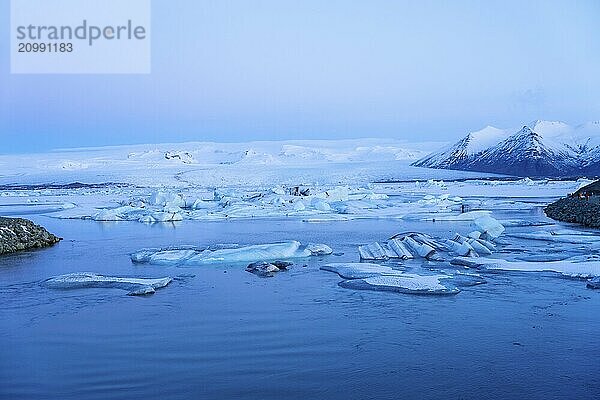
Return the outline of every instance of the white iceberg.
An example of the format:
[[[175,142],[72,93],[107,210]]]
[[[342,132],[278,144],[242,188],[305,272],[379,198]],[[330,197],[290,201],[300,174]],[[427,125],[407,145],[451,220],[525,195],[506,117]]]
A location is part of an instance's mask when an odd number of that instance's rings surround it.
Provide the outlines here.
[[[300,200],[299,200],[295,202],[294,203],[293,207],[295,211],[304,211],[306,208],[305,204]]]
[[[427,258],[433,256],[436,250],[430,245],[426,243],[420,243],[418,242],[410,236],[405,236],[401,241],[408,249],[410,249],[411,253],[419,255],[420,257]]]
[[[151,205],[158,206],[176,206],[182,208],[186,208],[186,203],[182,194],[176,193],[171,192],[157,191],[150,196],[149,201]]]
[[[413,255],[409,250],[405,244],[400,239],[391,239],[384,243],[373,243],[359,246],[358,249],[361,259],[368,260],[404,259],[411,259],[415,257]]]
[[[194,210],[212,209],[216,207],[216,202],[212,201],[209,201],[201,199],[197,199],[192,203],[191,208]]]
[[[165,250],[149,255],[146,262],[157,265],[171,265],[177,263],[182,263],[196,255],[197,251],[189,249],[189,250],[184,249],[180,250],[177,249],[173,250]]]
[[[159,278],[129,278],[105,276],[93,273],[72,273],[50,278],[43,282],[45,286],[55,289],[103,288],[117,288],[127,290],[129,295],[145,295],[154,293],[156,289],[167,286],[173,279],[169,277]]]
[[[410,294],[437,295],[451,295],[459,293],[460,289],[448,283],[451,277],[447,275],[421,275],[406,273],[395,275],[380,275],[359,279],[347,280],[339,283],[341,287],[359,290],[390,291]]]
[[[486,239],[495,239],[499,237],[505,230],[504,226],[498,221],[494,218],[490,216],[484,216],[480,218],[477,218],[474,222],[475,227],[482,233],[481,238]]]
[[[364,245],[359,245],[358,250],[361,260],[384,260],[389,258],[394,255],[389,248],[385,248],[379,243],[375,242],[370,244]]]
[[[121,221],[124,219],[121,217],[116,213],[112,210],[103,210],[93,215],[91,218],[96,221]]]
[[[291,241],[282,243],[254,245],[230,249],[206,250],[186,260],[185,264],[196,265],[220,263],[240,263],[262,261],[274,261],[282,259],[286,259],[307,257],[312,255],[310,251],[305,248],[301,248],[300,242],[296,241]]]
[[[479,256],[491,255],[492,253],[493,244],[489,242],[483,240],[477,239],[469,238],[468,237],[467,242],[474,250]]]
[[[148,263],[158,265],[199,265],[231,263],[235,264],[265,261],[266,262],[331,254],[331,248],[323,244],[311,244],[303,247],[298,240],[280,243],[225,247],[200,249],[188,246],[182,248],[154,249],[143,249],[132,254],[131,261],[138,263]]]
[[[349,200],[349,189],[350,188],[341,186],[333,189],[327,190],[325,193],[327,200],[330,202],[346,201]]]
[[[312,199],[311,204],[314,209],[321,211],[331,211],[332,209],[330,204],[326,201],[322,199],[316,197]]]
[[[143,209],[127,205],[111,209],[104,209],[95,214],[91,216],[91,219],[98,221],[118,221],[127,220],[129,215],[135,213],[139,213],[144,211]]]
[[[306,250],[308,250],[311,254],[316,256],[323,255],[329,255],[333,253],[333,250],[328,246],[324,244],[320,244],[310,243],[306,246]]]
[[[483,256],[492,254],[490,247],[494,246],[483,240],[479,239],[474,239],[470,237],[464,237],[458,233],[454,238],[454,239],[446,241],[446,245],[455,253],[461,256]]]
[[[475,252],[474,248],[468,243],[465,241],[460,242],[456,239],[452,240],[448,240],[445,242],[449,249],[453,252],[461,256],[474,256]],[[461,235],[456,235],[459,236]]]

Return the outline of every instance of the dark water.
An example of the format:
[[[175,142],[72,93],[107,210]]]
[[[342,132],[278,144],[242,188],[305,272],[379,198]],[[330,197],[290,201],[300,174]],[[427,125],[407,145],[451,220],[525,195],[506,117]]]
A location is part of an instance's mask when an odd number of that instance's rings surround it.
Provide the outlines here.
[[[0,399],[128,399],[139,398],[188,399],[413,399],[592,399],[600,396],[600,292],[586,289],[583,282],[538,274],[491,274],[486,285],[466,288],[454,297],[430,297],[340,289],[338,275],[318,270],[323,261],[357,261],[356,244],[383,239],[400,231],[419,230],[443,236],[468,229],[464,224],[379,221],[360,221],[314,224],[291,221],[186,222],[149,227],[138,223],[101,224],[87,221],[63,221],[38,216],[33,219],[66,239],[53,248],[0,258]],[[345,255],[312,259],[272,278],[260,279],[238,267],[163,267],[131,264],[127,254],[142,247],[182,244],[265,243],[291,239],[326,243]],[[84,271],[131,276],[185,276],[150,297],[131,297],[118,289],[50,290],[39,285],[39,281],[59,274]]]

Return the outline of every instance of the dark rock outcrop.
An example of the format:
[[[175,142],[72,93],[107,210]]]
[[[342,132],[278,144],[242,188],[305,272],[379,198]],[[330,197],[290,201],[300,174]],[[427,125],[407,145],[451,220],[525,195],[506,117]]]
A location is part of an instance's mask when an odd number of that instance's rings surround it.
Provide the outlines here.
[[[28,220],[19,218],[6,218],[0,217],[0,255],[30,249],[46,247],[53,245],[62,239],[50,233],[44,228]]]
[[[590,197],[589,199],[576,197],[569,197],[560,199],[549,205],[544,209],[547,216],[553,219],[564,222],[577,223],[589,227],[600,228],[600,197]]]
[[[272,262],[256,262],[252,263],[247,266],[246,271],[254,274],[261,277],[273,277],[276,272],[284,271],[288,269],[292,264],[291,262],[279,261]]]
[[[574,197],[579,197],[584,196],[582,197],[591,196],[600,196],[600,181],[596,181],[592,183],[581,188],[572,195]]]

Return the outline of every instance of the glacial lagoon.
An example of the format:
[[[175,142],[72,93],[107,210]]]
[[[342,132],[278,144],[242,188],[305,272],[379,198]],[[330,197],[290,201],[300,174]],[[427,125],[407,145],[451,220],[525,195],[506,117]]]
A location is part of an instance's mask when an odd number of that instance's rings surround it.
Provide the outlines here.
[[[583,280],[563,277],[551,272],[470,271],[483,277],[486,283],[462,288],[459,294],[448,296],[424,296],[340,287],[341,276],[320,269],[324,264],[359,262],[357,246],[388,238],[399,232],[424,232],[437,237],[451,237],[457,232],[468,233],[472,228],[471,221],[438,221],[383,219],[359,219],[310,223],[288,218],[172,222],[149,225],[131,221],[107,222],[58,219],[30,213],[29,217],[65,239],[50,249],[11,255],[0,260],[0,337],[3,344],[0,359],[0,398],[23,399],[52,397],[65,399],[194,398],[326,398],[330,399],[399,398],[520,398],[593,399],[599,394],[600,317],[600,292],[587,288]],[[331,255],[294,260],[294,266],[269,278],[258,277],[239,265],[180,266],[131,263],[130,254],[143,248],[193,245],[258,244],[291,240],[307,243],[325,243],[334,250]],[[569,251],[574,256],[586,253],[588,245],[534,240],[521,235],[545,229],[528,223],[548,222],[538,206],[518,211],[496,211],[494,216],[501,219],[518,218],[522,223],[511,226],[498,242],[502,256],[538,259]],[[105,288],[58,290],[42,285],[50,277],[83,271],[123,277],[173,277],[172,283],[149,296],[128,296],[125,290]],[[450,264],[398,260],[378,263],[403,271],[431,274],[454,269]],[[580,228],[560,224],[552,226],[574,231]]]

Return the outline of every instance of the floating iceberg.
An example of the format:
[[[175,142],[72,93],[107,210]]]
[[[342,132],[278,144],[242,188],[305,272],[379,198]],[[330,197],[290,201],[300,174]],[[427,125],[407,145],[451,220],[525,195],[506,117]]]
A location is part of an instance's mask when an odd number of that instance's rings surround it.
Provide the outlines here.
[[[311,202],[312,207],[317,210],[326,212],[332,210],[330,203],[320,198],[314,198]]]
[[[417,242],[413,237],[415,236],[406,236],[401,240],[411,252],[419,256],[424,258],[428,258],[432,257],[435,253],[435,248],[428,243],[422,242]]]
[[[415,257],[419,257],[434,261],[444,261],[443,253],[453,253],[460,256],[469,257],[487,256],[492,254],[496,247],[489,239],[497,238],[504,231],[504,227],[492,217],[484,216],[474,221],[480,230],[471,232],[467,238],[457,233],[453,239],[441,241],[426,234],[416,232],[404,233],[395,235],[386,242],[381,243],[377,242],[359,246],[358,250],[362,260],[410,259]]]
[[[483,258],[472,258],[458,257],[451,260],[451,264],[458,265],[485,270],[499,270],[510,271],[533,272],[551,272],[574,278],[590,278],[600,276],[600,256],[578,256],[559,261],[539,262],[517,261],[510,261],[501,259]]]
[[[199,189],[187,190],[185,194],[176,191],[160,190],[150,193],[138,194],[121,202],[121,206],[102,209],[76,207],[76,211],[54,215],[59,218],[87,218],[102,221],[137,221],[149,224],[185,220],[214,220],[240,218],[311,217],[338,219],[367,218],[401,218],[405,211],[414,207],[402,200],[391,198],[382,193],[375,193],[364,187],[339,186],[326,188],[297,186],[282,186],[269,189],[254,186],[250,188],[243,187],[220,187],[210,192],[210,196]],[[447,207],[436,203],[427,207]]]
[[[369,277],[362,279],[355,279],[343,281],[338,284],[342,287],[359,290],[390,291],[411,294],[434,295],[451,295],[459,293],[460,289],[447,283],[452,277],[445,275],[419,275],[406,273],[395,275],[381,275]]]
[[[401,272],[390,267],[371,263],[332,263],[321,266],[319,269],[336,273],[341,277],[345,279],[358,279],[381,275],[391,275],[400,274]]]
[[[308,250],[311,254],[312,255],[329,255],[333,253],[333,250],[328,246],[324,244],[318,244],[310,243],[306,246],[306,250]]]
[[[492,253],[491,249],[492,249],[494,245],[484,240],[480,239],[475,239],[471,237],[467,238],[457,234],[452,240],[448,240],[445,242],[449,249],[453,252],[461,256],[472,256],[491,255]]]
[[[197,250],[189,250],[183,249],[179,250],[175,249],[176,250],[167,250],[161,251],[148,255],[146,262],[157,265],[170,265],[183,262],[193,257],[197,254]],[[141,257],[136,255],[136,262],[144,262],[142,261],[138,261]],[[132,256],[132,261],[134,258]]]
[[[295,241],[281,243],[254,245],[231,249],[207,250],[201,252],[186,260],[185,263],[191,265],[197,265],[221,263],[240,263],[260,261],[273,261],[283,259],[299,258],[311,256],[311,252],[301,246],[300,242]]]
[[[232,263],[238,264],[264,261],[268,262],[289,259],[309,257],[309,256],[331,254],[331,248],[323,244],[312,244],[304,247],[297,240],[279,243],[254,245],[239,247],[239,246],[215,249],[211,248],[201,249],[191,247],[160,249],[143,249],[131,255],[131,261],[139,263],[148,263],[158,265],[198,265]]]
[[[480,231],[482,235],[480,237],[484,239],[495,239],[499,237],[505,230],[504,226],[494,218],[488,215],[489,216],[484,216],[475,220],[474,224],[478,231]]]
[[[112,209],[106,209],[102,210],[95,214],[91,216],[92,219],[98,221],[121,221],[127,219],[126,215],[133,213],[140,212],[140,208],[129,206],[123,206]]]
[[[321,266],[321,270],[337,273],[338,275],[346,280],[339,283],[340,287],[362,290],[391,291],[412,294],[455,294],[460,291],[456,286],[450,283],[452,276],[446,275],[420,275],[412,273],[406,273],[383,265],[368,263],[332,263]],[[467,278],[459,281],[466,284],[467,280],[471,285],[483,282],[472,283],[477,278]]]
[[[406,259],[411,259],[417,257],[426,258],[432,260],[436,260],[440,259],[436,251],[444,248],[444,245],[438,242],[430,236],[425,234],[414,232],[395,235],[386,242],[382,243],[375,242],[371,244],[359,246],[358,250],[360,255],[361,259],[366,260]]]
[[[413,255],[402,241],[397,239],[390,239],[389,241],[381,244],[376,242],[371,244],[359,246],[358,250],[361,258],[365,260],[370,260],[401,259],[409,259],[413,258]]]
[[[173,279],[169,277],[161,278],[129,278],[105,276],[92,273],[72,273],[50,278],[43,282],[45,286],[55,289],[103,288],[114,288],[123,289],[129,291],[128,295],[145,295],[154,293],[156,289],[167,286]]]
[[[453,240],[447,240],[445,243],[450,250],[455,253],[461,256],[475,256],[476,254],[474,248],[470,244],[465,241],[460,239],[465,239],[458,234]]]
[[[149,203],[155,206],[176,206],[182,208],[186,208],[186,202],[183,195],[178,193],[169,192],[161,191],[157,191],[151,195],[149,199]]]

